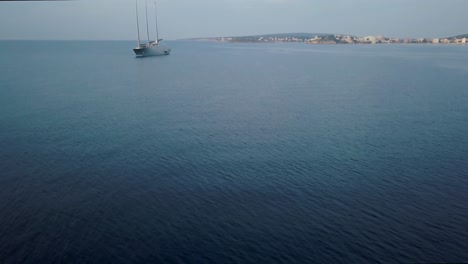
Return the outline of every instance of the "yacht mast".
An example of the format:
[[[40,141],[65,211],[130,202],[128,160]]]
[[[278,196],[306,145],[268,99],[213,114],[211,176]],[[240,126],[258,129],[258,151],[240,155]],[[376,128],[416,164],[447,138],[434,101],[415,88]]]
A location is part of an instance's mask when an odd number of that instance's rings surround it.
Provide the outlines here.
[[[149,37],[149,33],[148,18],[148,11],[147,4],[147,0],[145,0],[146,16],[146,24],[147,30],[148,44],[149,46],[150,41]]]
[[[158,22],[157,9],[157,5],[156,0],[154,0],[155,10],[155,18],[156,34],[156,43],[159,43],[158,28]]]
[[[138,8],[138,0],[135,0],[136,6],[136,14],[137,24],[138,40],[138,47],[142,46],[141,45],[140,37],[139,24]]]

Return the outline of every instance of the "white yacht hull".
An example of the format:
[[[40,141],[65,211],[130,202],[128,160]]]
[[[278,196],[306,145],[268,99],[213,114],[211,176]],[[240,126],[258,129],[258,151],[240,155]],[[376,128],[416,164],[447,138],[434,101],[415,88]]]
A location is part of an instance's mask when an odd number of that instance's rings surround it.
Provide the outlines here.
[[[137,47],[133,49],[137,57],[155,56],[168,55],[169,55],[171,50],[166,46],[162,44],[153,44],[148,46],[144,45]]]

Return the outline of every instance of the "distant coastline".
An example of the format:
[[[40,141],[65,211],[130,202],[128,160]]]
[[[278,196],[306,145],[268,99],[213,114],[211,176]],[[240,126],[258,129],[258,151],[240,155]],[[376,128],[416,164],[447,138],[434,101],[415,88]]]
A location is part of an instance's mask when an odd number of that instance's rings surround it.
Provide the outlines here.
[[[245,43],[266,43],[289,42],[300,42],[308,44],[468,44],[468,34],[442,38],[395,38],[380,36],[357,36],[341,34],[302,33],[284,33],[280,34],[256,35],[247,36],[229,37],[194,38],[186,40],[220,42]]]

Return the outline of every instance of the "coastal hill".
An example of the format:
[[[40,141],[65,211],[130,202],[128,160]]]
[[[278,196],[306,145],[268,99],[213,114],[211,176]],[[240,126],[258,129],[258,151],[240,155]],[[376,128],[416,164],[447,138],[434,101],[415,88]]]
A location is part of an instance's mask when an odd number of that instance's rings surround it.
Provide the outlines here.
[[[430,44],[467,44],[468,34],[445,38],[393,38],[381,36],[359,36],[340,34],[310,33],[279,33],[277,34],[269,34],[242,36],[220,37],[199,38],[185,39],[187,40],[225,42],[256,43],[296,42],[301,42],[309,44],[382,44],[391,43],[395,44],[399,43]]]
[[[452,37],[449,38],[451,39],[455,39],[468,38],[468,34],[462,34],[464,35],[459,35]]]
[[[300,40],[304,41],[316,37],[322,37],[327,36],[333,34],[317,33],[279,33],[275,34],[267,34],[255,35],[239,36],[217,37],[213,37],[197,38],[185,39],[187,40],[212,41],[235,42],[264,42],[284,40],[294,40],[298,41]]]
[[[277,34],[269,34],[257,35],[245,36],[231,37],[231,38],[239,40],[254,40],[262,38],[262,39],[277,38],[289,38],[304,39],[308,39],[313,38],[317,36],[321,37],[329,35],[333,35],[332,34],[318,33],[279,33]]]

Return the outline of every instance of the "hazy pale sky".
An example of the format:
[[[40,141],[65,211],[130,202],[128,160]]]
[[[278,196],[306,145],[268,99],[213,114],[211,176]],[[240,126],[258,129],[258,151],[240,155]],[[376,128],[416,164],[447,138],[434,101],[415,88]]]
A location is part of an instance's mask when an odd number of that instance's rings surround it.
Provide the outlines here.
[[[166,39],[177,39],[194,37],[231,36],[271,33],[309,32],[314,33],[337,33],[359,35],[382,35],[390,37],[444,37],[468,33],[468,20],[465,15],[468,10],[468,0],[158,0],[160,33],[160,37]],[[57,40],[61,39],[82,40],[120,40],[136,38],[135,6],[134,0],[80,0],[60,2],[10,2],[0,1],[0,39],[44,39]],[[154,4],[149,0],[150,30],[154,33]],[[140,0],[140,24],[144,27],[144,0]],[[146,31],[142,26],[141,34]]]

